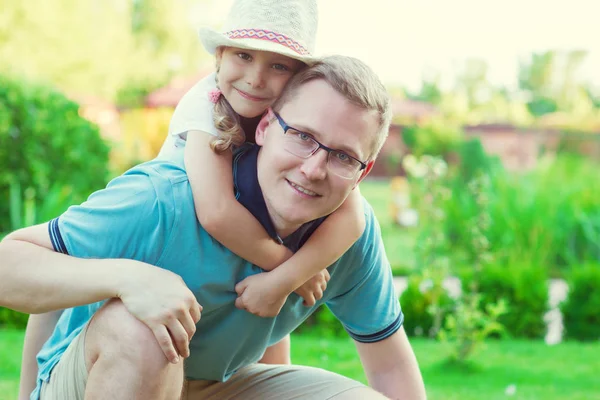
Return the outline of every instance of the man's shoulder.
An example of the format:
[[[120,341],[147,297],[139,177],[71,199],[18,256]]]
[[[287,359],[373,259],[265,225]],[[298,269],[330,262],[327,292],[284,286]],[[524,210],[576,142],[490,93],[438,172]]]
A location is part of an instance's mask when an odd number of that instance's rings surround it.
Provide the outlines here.
[[[158,205],[162,208],[174,209],[175,203],[184,205],[187,199],[193,205],[187,174],[184,169],[178,164],[162,160],[153,160],[133,167],[121,175],[110,181],[105,190],[93,194],[90,199],[101,193],[105,199],[115,197],[117,201],[127,198],[137,198],[136,205],[144,208],[144,204],[151,208]]]

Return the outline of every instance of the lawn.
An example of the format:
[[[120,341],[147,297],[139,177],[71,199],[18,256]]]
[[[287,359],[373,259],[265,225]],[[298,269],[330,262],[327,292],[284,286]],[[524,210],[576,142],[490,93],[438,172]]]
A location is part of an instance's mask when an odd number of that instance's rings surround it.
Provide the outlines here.
[[[600,370],[600,342],[591,344],[567,343],[551,346],[538,341],[499,341],[489,342],[486,348],[468,368],[445,364],[442,360],[446,349],[439,343],[429,340],[413,340],[413,345],[421,366],[429,397],[434,400],[506,399],[581,400],[600,400],[600,380],[597,375]],[[351,339],[323,339],[308,335],[295,335],[292,340],[293,360],[295,364],[318,366],[363,381],[364,376]],[[17,395],[19,370],[23,331],[0,330],[0,400],[15,399]],[[515,389],[514,395],[508,396],[505,392],[513,384]]]

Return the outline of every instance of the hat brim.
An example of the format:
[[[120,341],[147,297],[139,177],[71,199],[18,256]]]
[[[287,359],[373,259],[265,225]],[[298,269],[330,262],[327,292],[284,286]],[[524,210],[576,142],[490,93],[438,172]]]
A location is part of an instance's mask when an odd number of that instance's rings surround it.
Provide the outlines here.
[[[318,57],[300,55],[291,49],[280,44],[266,40],[248,38],[238,39],[231,39],[225,36],[221,33],[207,28],[203,28],[199,30],[199,37],[205,49],[211,54],[215,54],[217,48],[221,46],[242,48],[245,49],[271,52],[283,55],[300,61],[310,66],[318,61]]]

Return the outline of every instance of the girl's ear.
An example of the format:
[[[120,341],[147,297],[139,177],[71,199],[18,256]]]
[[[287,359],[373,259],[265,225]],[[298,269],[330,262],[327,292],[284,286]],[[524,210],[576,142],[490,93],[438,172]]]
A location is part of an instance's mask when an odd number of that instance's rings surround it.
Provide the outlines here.
[[[257,144],[261,146],[264,144],[266,137],[266,130],[269,126],[270,122],[274,117],[272,109],[268,108],[264,115],[262,117],[258,124],[255,135],[255,140]]]

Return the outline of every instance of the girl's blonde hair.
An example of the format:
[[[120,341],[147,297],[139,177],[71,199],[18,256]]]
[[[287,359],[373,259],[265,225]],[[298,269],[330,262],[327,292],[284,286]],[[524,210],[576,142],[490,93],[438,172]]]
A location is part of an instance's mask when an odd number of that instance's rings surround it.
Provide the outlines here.
[[[213,151],[219,154],[231,149],[232,146],[239,146],[243,144],[245,140],[245,134],[242,128],[239,117],[222,93],[215,104],[213,114],[213,122],[219,135],[211,141],[210,146]]]

